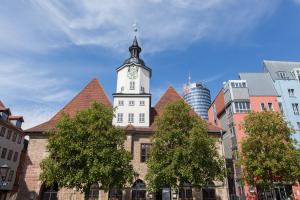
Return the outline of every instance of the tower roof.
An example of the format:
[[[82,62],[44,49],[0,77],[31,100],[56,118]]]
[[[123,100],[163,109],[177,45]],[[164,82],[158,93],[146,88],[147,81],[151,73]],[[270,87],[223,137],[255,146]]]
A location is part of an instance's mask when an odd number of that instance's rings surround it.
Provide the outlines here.
[[[46,122],[31,128],[26,131],[31,132],[41,132],[46,131],[55,127],[62,114],[63,113],[70,114],[68,115],[73,116],[77,113],[76,112],[80,110],[89,108],[94,101],[100,102],[107,106],[112,107],[111,103],[108,98],[103,88],[97,79],[93,79],[92,81],[88,83],[84,89],[80,92],[64,107],[57,113],[48,121]]]
[[[145,64],[143,60],[141,59],[139,55],[142,50],[138,43],[137,38],[135,35],[132,45],[129,47],[129,51],[131,55],[130,54],[130,58],[126,59],[123,64],[127,64],[132,63],[140,64],[144,66],[145,66]]]

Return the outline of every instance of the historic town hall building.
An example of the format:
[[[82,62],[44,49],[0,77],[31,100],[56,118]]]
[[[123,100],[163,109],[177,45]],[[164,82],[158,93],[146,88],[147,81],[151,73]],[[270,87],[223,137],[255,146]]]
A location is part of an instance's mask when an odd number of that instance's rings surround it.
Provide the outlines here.
[[[116,114],[112,123],[117,126],[123,127],[126,133],[125,148],[132,153],[133,158],[132,163],[136,174],[135,181],[122,190],[113,190],[108,193],[102,192],[96,185],[91,188],[90,195],[90,199],[98,199],[105,200],[109,198],[122,200],[137,199],[141,200],[148,199],[162,199],[162,192],[154,194],[147,192],[147,184],[145,177],[147,170],[146,162],[151,142],[151,137],[155,131],[154,119],[162,115],[167,104],[181,99],[182,97],[177,93],[173,87],[169,87],[153,108],[151,105],[150,81],[152,74],[151,69],[145,65],[144,61],[140,57],[141,49],[135,37],[133,43],[129,49],[131,56],[121,66],[116,69],[117,73],[117,86],[116,91],[113,95],[113,103],[110,102],[103,88],[95,78],[61,110],[53,117],[48,121],[32,128],[28,129],[26,132],[30,137],[24,172],[18,199],[73,199],[83,199],[83,195],[75,190],[69,189],[61,189],[57,192],[57,188],[46,188],[39,178],[41,171],[39,164],[47,155],[46,149],[47,141],[47,130],[54,128],[60,117],[63,111],[73,117],[78,110],[88,108],[93,101],[98,101],[109,107],[116,107]],[[197,189],[186,186],[178,196],[171,191],[166,195],[171,199],[228,199],[227,186],[226,180],[223,182],[215,182],[209,187],[202,189]],[[221,139],[222,131],[220,128],[209,124],[208,127],[209,134],[213,137],[217,138],[216,143],[219,153],[223,157],[223,147]]]

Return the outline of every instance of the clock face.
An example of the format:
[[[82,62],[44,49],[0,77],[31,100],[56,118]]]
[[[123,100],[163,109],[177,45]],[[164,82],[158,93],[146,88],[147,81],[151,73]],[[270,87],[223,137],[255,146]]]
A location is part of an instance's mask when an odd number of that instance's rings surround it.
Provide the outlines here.
[[[128,70],[127,75],[129,79],[136,79],[138,74],[137,71],[138,73],[138,67],[133,65],[131,66],[129,66]]]

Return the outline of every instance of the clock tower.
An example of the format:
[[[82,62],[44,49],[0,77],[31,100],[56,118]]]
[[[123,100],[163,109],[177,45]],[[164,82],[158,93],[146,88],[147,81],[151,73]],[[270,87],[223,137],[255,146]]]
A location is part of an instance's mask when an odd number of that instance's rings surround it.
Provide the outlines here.
[[[126,60],[121,66],[116,69],[117,73],[117,84],[116,93],[113,94],[113,105],[116,110],[115,112],[115,116],[113,119],[113,125],[120,126],[124,127],[130,124],[136,127],[150,127],[150,114],[151,100],[150,87],[151,69],[146,66],[144,62],[139,56],[141,49],[138,44],[136,36],[133,43],[129,48],[131,54],[130,58]]]

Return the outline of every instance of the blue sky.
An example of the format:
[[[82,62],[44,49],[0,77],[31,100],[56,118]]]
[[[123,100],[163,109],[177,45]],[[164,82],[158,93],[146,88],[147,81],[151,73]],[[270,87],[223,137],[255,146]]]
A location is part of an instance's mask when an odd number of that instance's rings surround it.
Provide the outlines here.
[[[107,0],[73,1],[18,1],[4,0],[0,6],[0,98],[15,114],[25,116],[24,129],[47,120],[61,108],[93,78],[98,78],[110,97],[115,90],[116,74],[115,69],[129,56],[128,47],[133,39],[132,23],[137,22],[139,29],[138,38],[143,50],[141,55],[145,62],[153,71],[153,76],[151,84],[154,104],[169,85],[173,85],[180,92],[190,73],[193,81],[204,81],[211,90],[213,99],[225,80],[236,79],[239,72],[257,72],[262,71],[262,59],[277,60],[300,61],[300,0],[165,0],[125,1],[121,0],[111,1]]]

